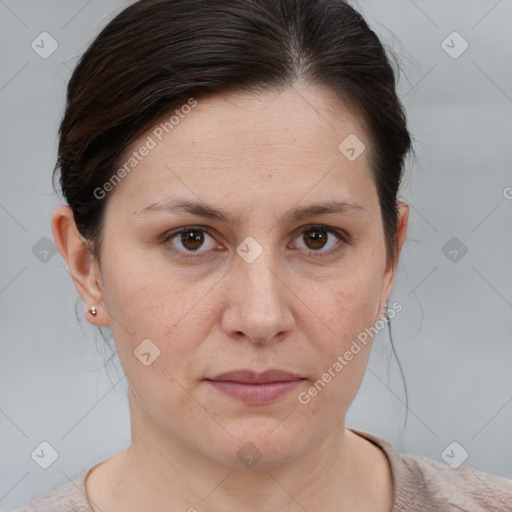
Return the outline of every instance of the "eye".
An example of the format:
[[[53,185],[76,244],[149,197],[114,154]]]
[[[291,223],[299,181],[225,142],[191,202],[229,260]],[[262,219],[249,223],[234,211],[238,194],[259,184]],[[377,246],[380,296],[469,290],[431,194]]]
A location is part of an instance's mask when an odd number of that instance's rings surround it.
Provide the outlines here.
[[[215,250],[219,248],[218,244],[212,236],[203,228],[188,226],[165,236],[162,243],[167,243],[175,247],[179,252],[190,253],[202,253],[211,250]]]
[[[161,242],[167,245],[173,251],[181,256],[190,258],[197,257],[211,251],[218,251],[224,249],[213,237],[205,227],[187,226],[166,234],[162,237]],[[320,225],[315,225],[306,227],[292,243],[293,248],[305,249],[316,257],[329,256],[341,250],[347,243],[343,234],[329,227]]]
[[[309,226],[300,233],[300,235],[293,244],[294,247],[320,253],[319,256],[321,256],[334,253],[342,249],[345,242],[343,235],[332,229],[325,226]]]

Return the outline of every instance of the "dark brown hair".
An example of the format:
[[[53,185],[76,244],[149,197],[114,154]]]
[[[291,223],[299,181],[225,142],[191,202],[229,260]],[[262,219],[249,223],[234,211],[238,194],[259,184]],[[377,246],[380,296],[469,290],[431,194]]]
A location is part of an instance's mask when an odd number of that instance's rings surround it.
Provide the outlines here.
[[[397,239],[397,198],[406,154],[412,148],[404,112],[395,90],[395,74],[381,42],[359,13],[343,0],[141,0],[130,5],[109,22],[83,54],[72,75],[67,88],[67,104],[59,132],[58,156],[54,172],[60,171],[60,185],[65,198],[72,209],[77,227],[82,236],[91,241],[94,255],[99,259],[106,199],[96,197],[94,192],[111,178],[117,169],[124,150],[165,115],[189,100],[229,91],[256,93],[267,90],[281,90],[298,82],[328,86],[356,112],[367,128],[370,139],[370,161],[379,196],[388,261],[396,259]]]
[[[382,44],[361,15],[344,0],[141,0],[129,6],[107,24],[80,59],[68,83],[66,108],[59,132],[58,156],[53,176],[60,170],[60,185],[81,235],[90,242],[93,255],[100,261],[102,228],[108,197],[98,197],[94,192],[113,179],[127,148],[165,116],[191,99],[195,101],[217,93],[233,92],[258,94],[267,91],[280,91],[297,83],[328,86],[355,113],[366,129],[369,140],[367,152],[377,189],[383,220],[387,262],[397,260],[397,200],[406,154],[413,150],[404,111],[395,91],[397,78]],[[407,389],[401,365],[397,358],[405,389],[407,424],[408,402]],[[392,350],[396,353],[388,320]],[[100,328],[103,339],[110,344]]]

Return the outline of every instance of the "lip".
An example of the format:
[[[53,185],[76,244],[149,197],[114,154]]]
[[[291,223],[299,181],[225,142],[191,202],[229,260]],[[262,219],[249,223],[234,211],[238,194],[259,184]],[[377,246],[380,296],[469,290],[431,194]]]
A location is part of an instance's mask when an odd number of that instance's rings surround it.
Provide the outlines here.
[[[216,381],[232,381],[242,383],[259,383],[282,382],[287,382],[295,380],[301,380],[303,377],[297,374],[277,369],[272,369],[261,373],[257,373],[250,370],[241,369],[222,373],[207,380]]]
[[[236,370],[217,375],[211,379],[206,379],[206,381],[219,391],[231,397],[250,404],[263,404],[271,402],[288,393],[302,382],[304,378],[296,374],[280,370],[269,370],[262,373],[257,373],[247,370]]]

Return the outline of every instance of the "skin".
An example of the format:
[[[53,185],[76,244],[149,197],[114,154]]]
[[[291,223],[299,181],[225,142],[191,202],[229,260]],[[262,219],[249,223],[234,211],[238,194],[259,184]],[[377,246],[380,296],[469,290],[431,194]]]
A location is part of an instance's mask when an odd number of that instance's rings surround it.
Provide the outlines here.
[[[96,466],[87,479],[87,491],[93,510],[218,511],[390,511],[392,500],[392,479],[387,459],[381,450],[345,427],[345,415],[360,386],[371,350],[371,341],[305,406],[298,401],[299,392],[309,389],[363,331],[381,318],[391,292],[398,259],[387,263],[379,200],[368,161],[370,143],[360,119],[327,88],[297,85],[279,93],[218,95],[203,100],[109,193],[100,265],[76,229],[69,206],[59,206],[52,218],[53,235],[87,309],[96,304],[98,315],[86,317],[95,326],[110,327],[129,385],[132,445]],[[220,393],[203,379],[240,367],[258,372],[273,368],[297,372],[306,379],[295,390],[266,405],[249,405]],[[148,205],[177,198],[206,203],[237,218],[233,225],[185,212],[145,211]],[[281,220],[289,210],[326,201],[350,200],[362,206],[364,211],[316,214],[297,220]],[[162,243],[162,235],[185,226],[210,228],[202,244],[181,244],[179,235]],[[351,162],[337,148],[350,133],[365,141],[366,150]],[[133,353],[143,339],[149,339],[160,349],[160,356],[146,367]],[[240,257],[235,249],[250,235],[264,251],[250,264]],[[346,244],[324,230],[325,242],[312,242],[311,231],[301,232],[316,223],[350,235]],[[247,468],[236,454],[249,441],[263,454],[255,467]],[[403,201],[399,204],[398,255],[406,237],[409,208]],[[195,259],[179,256],[197,245],[201,252]],[[126,154],[140,147],[152,130],[138,140]],[[337,247],[339,252],[317,256]]]

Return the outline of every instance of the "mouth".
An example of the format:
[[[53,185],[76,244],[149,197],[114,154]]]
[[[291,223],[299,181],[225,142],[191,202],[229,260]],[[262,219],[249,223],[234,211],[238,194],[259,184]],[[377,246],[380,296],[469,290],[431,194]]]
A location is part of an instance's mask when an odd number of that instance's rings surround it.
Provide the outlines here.
[[[206,381],[218,391],[233,398],[249,404],[266,404],[274,401],[288,393],[302,383],[306,379],[299,375],[281,370],[270,370],[259,374],[246,370],[237,370],[220,374]]]

